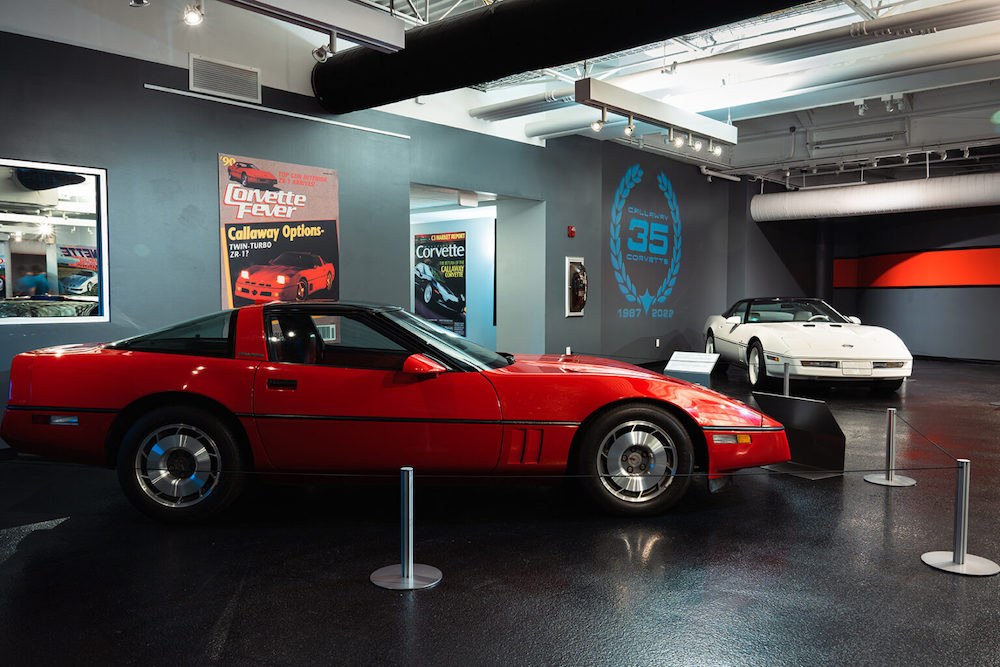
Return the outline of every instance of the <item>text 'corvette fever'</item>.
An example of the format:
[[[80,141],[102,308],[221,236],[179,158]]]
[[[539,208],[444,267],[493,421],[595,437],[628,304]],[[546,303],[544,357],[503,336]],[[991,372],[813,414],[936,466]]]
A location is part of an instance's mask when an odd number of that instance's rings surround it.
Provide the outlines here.
[[[48,457],[116,467],[124,493],[141,511],[166,520],[197,518],[217,512],[237,498],[249,473],[388,473],[410,465],[419,473],[549,475],[571,472],[580,476],[587,491],[602,506],[623,513],[648,514],[666,509],[682,497],[696,469],[717,480],[736,469],[785,461],[790,456],[783,426],[744,404],[704,388],[615,361],[569,355],[517,356],[492,352],[395,307],[317,301],[249,306],[206,316],[115,343],[61,346],[17,355],[12,363],[10,399],[0,433],[14,449]],[[89,391],[79,392],[73,378],[89,377]]]

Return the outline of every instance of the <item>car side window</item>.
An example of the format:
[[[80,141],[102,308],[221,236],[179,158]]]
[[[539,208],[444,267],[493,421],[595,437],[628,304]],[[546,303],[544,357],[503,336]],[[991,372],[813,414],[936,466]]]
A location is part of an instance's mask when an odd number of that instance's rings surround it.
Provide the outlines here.
[[[272,315],[269,319],[269,343],[272,360],[288,363],[301,363],[336,367],[381,370],[402,370],[403,364],[409,353],[404,347],[372,328],[366,323],[349,315],[337,315],[296,313]]]
[[[725,313],[723,317],[727,318],[735,315],[740,317],[742,323],[746,323],[746,312],[749,301],[745,300],[736,303],[730,310]]]

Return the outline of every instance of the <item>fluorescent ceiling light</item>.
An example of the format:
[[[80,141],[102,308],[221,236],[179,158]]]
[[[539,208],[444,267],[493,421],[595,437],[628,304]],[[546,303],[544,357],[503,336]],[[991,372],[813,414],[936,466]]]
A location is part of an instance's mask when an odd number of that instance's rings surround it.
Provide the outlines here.
[[[886,134],[870,135],[818,141],[812,144],[811,147],[819,150],[853,146],[893,141],[900,133],[888,133]]]

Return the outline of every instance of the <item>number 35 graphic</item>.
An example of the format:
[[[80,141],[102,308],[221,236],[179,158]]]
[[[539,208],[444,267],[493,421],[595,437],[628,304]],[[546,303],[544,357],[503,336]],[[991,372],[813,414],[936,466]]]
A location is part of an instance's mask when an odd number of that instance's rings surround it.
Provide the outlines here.
[[[667,255],[670,225],[655,223],[650,223],[645,220],[633,218],[629,224],[629,232],[636,232],[635,236],[627,239],[627,247],[631,252],[648,252],[654,255]]]

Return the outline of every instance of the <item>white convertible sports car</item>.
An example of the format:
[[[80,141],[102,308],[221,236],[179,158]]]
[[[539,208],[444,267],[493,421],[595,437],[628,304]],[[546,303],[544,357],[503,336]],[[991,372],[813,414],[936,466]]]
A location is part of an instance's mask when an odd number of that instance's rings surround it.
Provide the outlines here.
[[[709,317],[705,326],[706,337],[705,352],[720,354],[720,364],[727,362],[747,367],[751,385],[758,389],[770,383],[770,378],[784,377],[784,364],[788,362],[790,379],[866,381],[879,390],[896,391],[912,370],[912,357],[905,345],[894,333],[881,327],[862,325],[857,317],[845,317],[820,298],[755,298],[739,301],[723,314]]]

